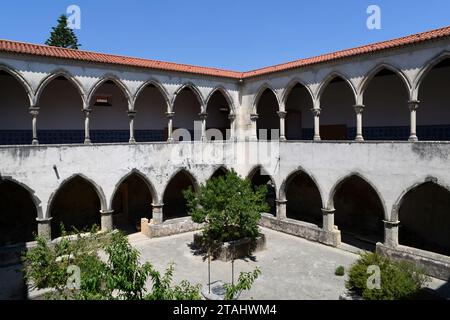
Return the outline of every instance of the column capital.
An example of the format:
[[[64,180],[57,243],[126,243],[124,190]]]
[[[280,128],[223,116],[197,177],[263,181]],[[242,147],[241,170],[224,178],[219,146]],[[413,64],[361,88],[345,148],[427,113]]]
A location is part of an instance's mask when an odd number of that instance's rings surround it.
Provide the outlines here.
[[[208,115],[208,113],[204,112],[202,112],[198,114],[201,120],[206,120]]]
[[[164,204],[162,203],[153,203],[151,204],[153,208],[163,208]]]
[[[287,204],[288,201],[286,199],[280,200],[282,199],[277,199],[275,200],[277,204]]]
[[[408,101],[409,110],[412,111],[416,111],[419,107],[420,101],[418,100],[412,100]]]
[[[165,114],[167,118],[172,119],[173,118],[175,113],[173,112],[166,112]]]
[[[253,121],[256,121],[259,117],[260,116],[256,113],[254,113],[250,115],[250,119]]]
[[[278,116],[282,119],[284,119],[286,117],[287,113],[286,111],[277,111]]]
[[[36,221],[41,224],[48,223],[50,223],[53,218],[54,217],[42,218],[38,218],[40,217],[36,218]]]
[[[334,214],[336,210],[334,209],[322,209],[324,208],[321,209],[323,214],[326,215],[332,215]]]
[[[89,116],[92,111],[92,108],[84,108],[82,111],[84,112],[86,116]]]
[[[383,224],[384,223],[386,227],[397,227],[400,223],[400,221],[391,221],[383,220]]]
[[[353,106],[356,113],[357,114],[362,114],[364,110],[365,106],[361,104],[358,104]]]
[[[39,112],[40,108],[37,106],[30,106],[32,107],[28,107],[30,108],[28,109],[31,115],[36,116],[40,113]]]
[[[114,212],[114,210],[100,210],[100,214],[103,216],[108,216],[113,214]]]
[[[320,114],[322,110],[321,108],[312,108],[310,109],[313,114],[315,117],[320,116]]]
[[[236,115],[234,114],[229,114],[228,117],[229,120],[235,120],[236,119]]]
[[[129,118],[132,119],[134,118],[137,112],[136,110],[128,110],[127,113]]]

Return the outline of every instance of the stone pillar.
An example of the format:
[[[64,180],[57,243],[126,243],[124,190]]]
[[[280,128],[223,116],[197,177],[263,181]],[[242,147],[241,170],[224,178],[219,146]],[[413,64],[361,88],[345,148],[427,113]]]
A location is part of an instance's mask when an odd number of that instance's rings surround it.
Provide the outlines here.
[[[287,200],[278,200],[277,198],[276,202],[277,206],[277,219],[281,220],[285,220],[287,217],[286,212],[287,204]]]
[[[400,222],[401,221],[383,221],[384,223],[385,236],[384,241],[384,245],[388,247],[396,247],[399,245],[398,236],[398,229]]]
[[[205,112],[201,112],[203,113],[199,113],[199,115],[201,122],[201,141],[207,141],[206,130],[206,122],[208,114]]]
[[[285,128],[285,118],[287,114],[287,112],[285,111],[278,111],[277,113],[280,119],[280,141],[286,141]]]
[[[39,113],[39,107],[35,106],[33,106],[29,108],[29,111],[32,117],[32,145],[38,145],[39,143],[37,133],[37,117]]]
[[[320,133],[320,117],[321,109],[319,108],[312,108],[311,110],[314,116],[314,136],[313,140],[315,141],[319,141],[321,140]]]
[[[256,141],[258,140],[257,131],[257,121],[259,117],[259,115],[257,114],[252,114],[250,115],[251,123],[251,136],[250,140],[252,141]]]
[[[83,109],[83,111],[85,115],[85,134],[84,143],[87,144],[91,144],[90,133],[90,115],[92,111],[92,109],[88,108],[87,109]]]
[[[163,204],[157,204],[153,203],[152,206],[152,216],[151,223],[154,224],[159,224],[163,223]]]
[[[355,141],[361,142],[364,141],[363,133],[362,114],[364,110],[364,105],[356,105],[355,104],[354,109],[356,113],[356,136]]]
[[[113,215],[114,211],[112,210],[108,210],[104,211],[102,210],[100,211],[101,217],[101,230],[105,232],[113,230]]]
[[[136,143],[135,137],[134,134],[134,121],[136,113],[136,111],[134,110],[129,110],[128,112],[129,122],[129,126],[130,134],[129,143]]]
[[[412,100],[408,102],[410,113],[410,134],[409,141],[413,142],[417,142],[418,140],[416,128],[416,112],[419,106],[420,101],[416,100]]]
[[[324,231],[331,232],[335,230],[334,225],[334,217],[335,209],[322,209],[323,217],[323,227],[322,227]]]
[[[236,140],[235,130],[236,128],[235,123],[236,119],[236,115],[234,114],[230,114],[229,113],[228,118],[230,122],[230,135],[229,139],[232,141]]]
[[[38,228],[38,235],[48,240],[51,240],[51,222],[52,218],[51,217],[49,218],[37,218],[36,220],[38,224],[37,226]]]
[[[166,116],[168,119],[168,137],[167,142],[173,142],[173,122],[174,112],[168,112],[167,111]]]

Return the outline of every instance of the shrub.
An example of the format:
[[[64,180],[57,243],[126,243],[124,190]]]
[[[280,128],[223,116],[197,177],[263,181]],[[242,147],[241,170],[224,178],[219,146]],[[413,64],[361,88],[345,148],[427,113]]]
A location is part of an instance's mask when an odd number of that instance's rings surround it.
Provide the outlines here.
[[[395,262],[387,258],[374,253],[364,253],[356,263],[349,269],[349,278],[346,284],[346,288],[368,300],[398,300],[411,298],[418,292],[429,279],[423,272],[423,271],[412,264],[408,262]],[[369,266],[377,266],[380,270],[380,288],[370,289],[367,285],[367,281],[371,274],[368,270]]]
[[[269,210],[265,200],[267,189],[264,185],[254,190],[253,190],[250,180],[242,179],[235,171],[231,171],[225,176],[210,179],[206,183],[201,185],[198,193],[195,193],[190,189],[183,193],[187,201],[188,208],[194,222],[199,223],[206,223],[203,233],[203,238],[210,243],[218,241],[222,243],[247,237],[255,239],[259,234],[258,222],[260,218],[260,213]]]
[[[336,276],[344,276],[345,274],[345,268],[342,266],[340,266],[336,268],[335,273]]]
[[[253,284],[256,279],[258,278],[261,273],[260,269],[257,266],[254,271],[250,272],[241,272],[239,276],[237,284],[233,285],[229,284],[224,284],[225,291],[226,291],[225,295],[224,300],[233,300],[237,299],[244,290],[249,290]]]

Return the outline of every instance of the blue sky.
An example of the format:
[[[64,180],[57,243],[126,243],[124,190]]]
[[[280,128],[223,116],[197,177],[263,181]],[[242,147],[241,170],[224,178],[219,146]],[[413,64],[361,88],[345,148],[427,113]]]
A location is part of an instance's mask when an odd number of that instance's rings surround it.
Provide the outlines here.
[[[76,32],[82,45],[81,49],[169,61],[244,71],[392,38],[450,25],[450,0],[413,1],[409,0],[321,0],[309,1],[280,0],[274,1],[258,0],[193,0],[189,1],[139,0],[114,1],[110,0],[46,0],[32,1],[16,0],[0,2],[0,38],[35,43],[44,43],[60,14],[65,12],[68,5],[75,4],[81,8],[81,29]],[[382,30],[369,30],[366,26],[367,15],[366,10],[371,3],[381,7]]]

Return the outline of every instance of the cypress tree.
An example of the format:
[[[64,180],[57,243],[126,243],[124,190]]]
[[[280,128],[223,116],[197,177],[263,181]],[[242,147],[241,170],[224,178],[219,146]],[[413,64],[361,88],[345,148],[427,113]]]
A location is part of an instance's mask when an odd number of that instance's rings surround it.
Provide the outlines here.
[[[46,45],[60,47],[73,49],[77,49],[81,46],[78,42],[77,36],[75,35],[74,31],[67,26],[67,19],[66,15],[61,15],[58,19],[58,23],[56,27],[53,27],[51,32],[50,37],[45,43]]]

